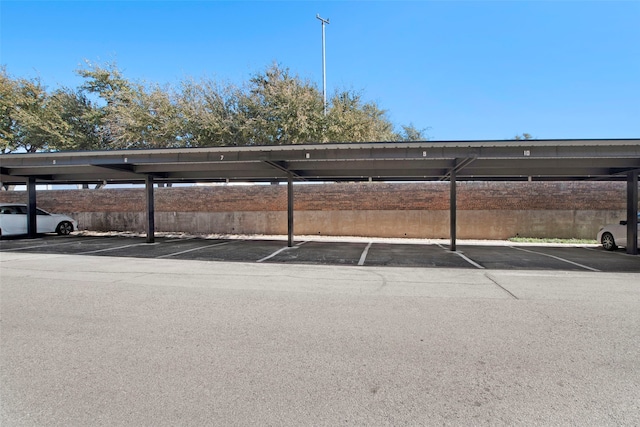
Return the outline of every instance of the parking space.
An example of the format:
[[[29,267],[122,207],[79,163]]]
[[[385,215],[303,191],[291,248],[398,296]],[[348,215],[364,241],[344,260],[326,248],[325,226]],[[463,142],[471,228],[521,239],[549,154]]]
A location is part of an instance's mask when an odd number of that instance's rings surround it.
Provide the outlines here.
[[[640,256],[628,255],[623,248],[612,252],[604,250],[600,247],[567,248],[557,247],[552,247],[548,248],[544,248],[544,252],[549,255],[560,257],[564,259],[602,271],[626,271],[635,272],[639,271]]]
[[[0,241],[0,252],[42,253],[187,260],[326,265],[446,268],[518,270],[564,270],[569,271],[640,272],[640,257],[627,255],[623,250],[608,252],[597,246],[572,247],[567,246],[463,244],[458,246],[458,252],[451,252],[446,245],[434,243],[412,244],[377,241],[349,241],[345,239],[333,241],[307,240],[297,241],[290,249],[283,240],[271,239],[252,239],[157,237],[155,243],[148,244],[144,237],[114,237],[74,235],[70,236],[52,236],[48,235],[32,239],[4,239]]]
[[[279,252],[264,262],[298,263],[307,264],[338,265],[357,265],[361,257],[367,246],[367,243],[335,242],[307,242],[303,241],[293,246],[295,247],[285,249]]]
[[[578,271],[588,269],[586,264],[582,267],[571,262],[565,258],[550,256],[549,252],[553,248],[543,247],[516,247],[494,246],[472,246],[462,245],[457,248],[461,252],[484,268],[489,269],[517,269],[540,270],[567,270]],[[583,249],[571,247],[567,252],[575,252]]]
[[[409,267],[409,266],[424,267],[468,268],[474,268],[474,266],[456,254],[439,245],[390,244],[385,243],[379,244],[373,243],[370,248],[365,261],[363,265],[380,266]]]
[[[170,257],[172,259],[189,259],[207,261],[234,261],[255,262],[265,257],[282,248],[286,244],[280,241],[264,240],[254,240],[250,241],[234,240],[219,241],[212,244],[210,239],[202,242],[202,248],[191,252],[176,254]]]

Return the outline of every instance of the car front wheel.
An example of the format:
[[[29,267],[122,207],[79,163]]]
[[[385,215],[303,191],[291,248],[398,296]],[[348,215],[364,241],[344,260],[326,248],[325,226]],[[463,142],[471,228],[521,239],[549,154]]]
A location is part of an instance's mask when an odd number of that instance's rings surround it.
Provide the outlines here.
[[[73,233],[73,226],[70,222],[66,221],[63,221],[57,226],[56,233],[60,235],[69,235],[72,231]]]
[[[611,251],[615,250],[617,246],[616,246],[614,238],[612,234],[608,232],[607,232],[602,235],[601,241],[603,248],[609,251]]]

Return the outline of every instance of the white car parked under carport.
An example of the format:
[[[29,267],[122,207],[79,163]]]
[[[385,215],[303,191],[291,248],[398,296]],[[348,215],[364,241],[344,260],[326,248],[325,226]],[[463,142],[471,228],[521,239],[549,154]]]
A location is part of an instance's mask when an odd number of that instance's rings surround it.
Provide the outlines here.
[[[23,204],[0,204],[0,236],[19,235],[23,235],[27,234],[27,205]],[[67,235],[77,229],[78,225],[74,219],[68,216],[60,214],[53,214],[38,208],[36,210],[37,233],[56,233],[60,235]]]
[[[627,247],[627,221],[619,221],[619,224],[610,224],[601,228],[597,235],[597,241],[602,244],[603,248],[607,250],[612,251],[619,247]],[[640,247],[640,212],[638,215],[638,222],[639,234],[638,243]]]

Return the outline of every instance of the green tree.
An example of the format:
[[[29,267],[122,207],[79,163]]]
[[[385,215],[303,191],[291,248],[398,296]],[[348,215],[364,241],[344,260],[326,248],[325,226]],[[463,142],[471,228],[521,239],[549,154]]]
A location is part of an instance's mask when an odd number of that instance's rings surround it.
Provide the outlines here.
[[[56,147],[64,138],[62,120],[56,107],[39,78],[29,79],[12,79],[3,67],[0,79],[0,109],[2,113],[1,125],[2,152],[8,152],[19,150],[24,150],[28,152],[47,151]]]
[[[109,63],[104,66],[97,64],[93,64],[87,61],[86,68],[81,68],[75,71],[80,76],[86,80],[81,86],[81,90],[88,93],[96,94],[105,101],[107,105],[125,101],[127,97],[126,94],[131,91],[131,84],[122,74],[115,63]]]
[[[6,71],[5,66],[0,69],[0,133],[1,149],[0,153],[8,153],[14,151],[17,147],[18,143],[16,139],[17,124],[15,118],[16,113],[15,109],[18,102],[18,87],[17,82],[10,78]]]
[[[224,85],[208,79],[197,81],[193,80],[182,81],[179,91],[176,95],[176,106],[183,121],[182,136],[185,146],[229,146],[242,144],[242,125],[245,121],[240,119],[239,103],[241,96],[240,90],[232,85]]]
[[[156,85],[147,88],[144,84],[130,81],[124,77],[115,64],[109,64],[105,67],[89,64],[89,68],[78,70],[78,74],[86,79],[82,87],[83,91],[97,95],[104,101],[105,105],[100,108],[101,136],[103,141],[108,143],[111,148],[147,148],[184,146],[183,137],[183,121],[169,90]]]
[[[265,72],[256,74],[250,79],[248,87],[243,92],[239,99],[238,114],[240,133],[239,137],[248,145],[271,145],[296,144],[321,141],[324,122],[322,98],[317,88],[310,82],[302,79],[297,75],[292,75],[288,69],[275,64],[268,68]]]
[[[76,70],[76,73],[84,79],[84,83],[80,86],[80,91],[83,95],[91,97],[98,97],[98,100],[102,100],[102,104],[98,104],[96,107],[95,119],[98,124],[98,133],[106,148],[122,148],[114,140],[118,138],[119,120],[117,112],[125,107],[131,98],[130,94],[132,91],[130,82],[125,78],[114,63],[110,63],[105,66],[90,64],[87,60],[86,67]]]
[[[408,125],[401,125],[402,131],[397,134],[395,140],[402,141],[421,141],[428,140],[428,136],[426,133],[428,129],[418,129],[412,124]]]
[[[0,74],[0,139],[2,152],[15,151],[73,150],[248,145],[274,145],[322,142],[408,141],[425,139],[425,130],[419,130],[412,125],[402,126],[400,132],[395,132],[386,112],[374,102],[365,101],[360,91],[336,91],[328,104],[325,117],[322,96],[316,85],[276,63],[253,75],[245,84],[238,86],[207,79],[182,81],[176,88],[132,81],[125,77],[115,64],[98,65],[87,63],[86,67],[76,71],[84,80],[79,89],[61,88],[49,94],[39,79],[14,79],[2,68]]]
[[[155,148],[180,147],[185,145],[182,136],[182,124],[179,113],[168,92],[157,86],[147,90],[141,85],[135,85],[129,99],[124,102],[113,105],[108,109],[107,122],[110,128],[110,134],[116,146],[124,148]]]
[[[512,139],[517,140],[529,140],[534,139],[533,136],[528,133],[522,133],[521,135],[519,134],[517,135]]]
[[[55,144],[54,148],[58,150],[92,150],[108,148],[108,142],[101,133],[102,114],[93,104],[84,93],[80,91],[67,88],[56,90],[50,97],[50,106],[56,111],[59,118],[58,122],[58,126],[61,138]]]
[[[349,91],[336,92],[332,98],[328,109],[326,130],[324,137],[324,142],[355,142],[378,141],[393,141],[397,139],[397,135],[393,131],[393,126],[386,116],[386,111],[379,108],[375,102],[364,102],[361,93]]]

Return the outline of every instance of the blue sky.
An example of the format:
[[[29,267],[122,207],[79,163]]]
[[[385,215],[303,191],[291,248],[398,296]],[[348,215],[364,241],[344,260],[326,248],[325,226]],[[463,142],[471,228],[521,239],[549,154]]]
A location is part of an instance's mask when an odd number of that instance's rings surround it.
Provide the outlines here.
[[[86,60],[99,63],[116,62],[127,78],[169,85],[190,77],[207,77],[239,83],[276,61],[322,88],[321,25],[315,14],[331,20],[326,28],[327,84],[329,93],[336,89],[362,89],[365,99],[378,102],[395,125],[410,124],[426,129],[433,140],[508,139],[525,131],[537,138],[640,138],[640,1],[325,1],[255,1],[137,1],[1,1],[0,6],[0,61],[14,77],[40,77],[48,87],[77,86],[82,82],[74,73]]]

